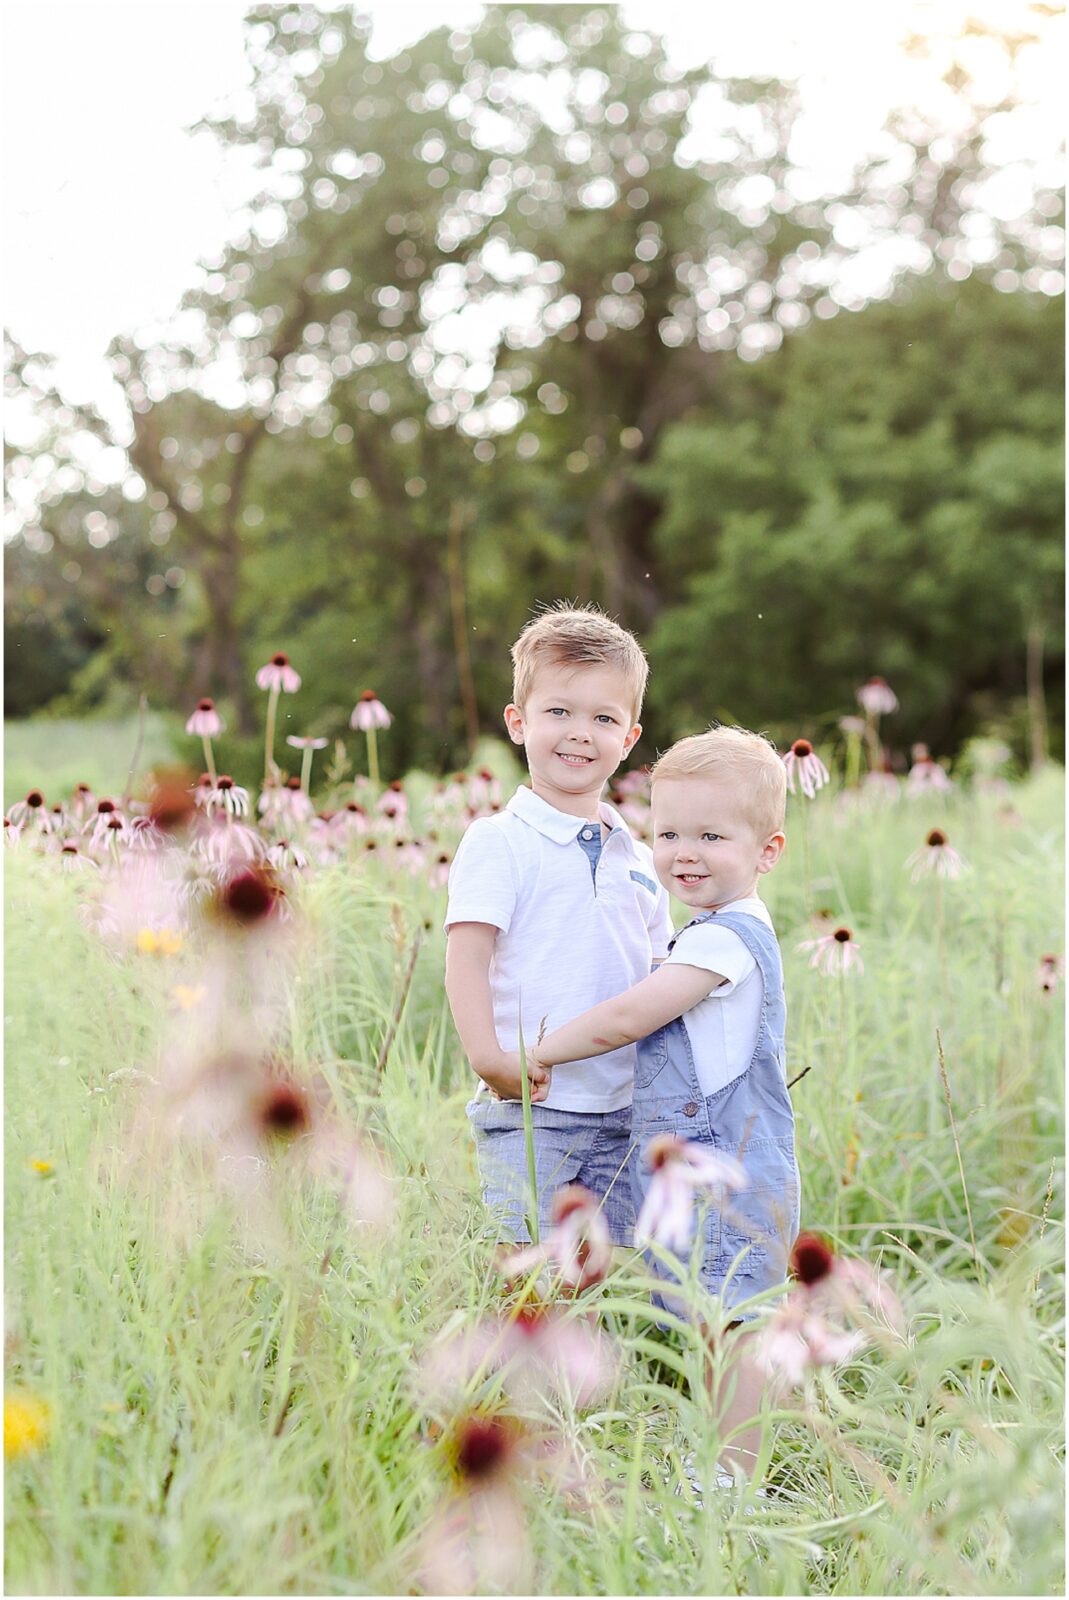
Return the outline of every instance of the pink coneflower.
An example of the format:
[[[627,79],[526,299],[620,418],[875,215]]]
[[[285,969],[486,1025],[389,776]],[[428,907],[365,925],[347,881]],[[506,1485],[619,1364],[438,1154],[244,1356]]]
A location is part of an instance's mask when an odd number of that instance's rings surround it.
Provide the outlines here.
[[[373,691],[367,690],[362,695],[351,713],[350,726],[355,730],[362,731],[366,736],[368,755],[369,779],[372,785],[377,787],[379,782],[379,767],[377,749],[377,732],[389,728],[392,718]]]
[[[215,785],[209,789],[203,800],[204,808],[210,813],[217,811],[224,812],[231,817],[244,816],[249,812],[249,798],[247,790],[235,784],[233,778],[226,774],[221,774],[217,779]]]
[[[421,873],[426,863],[426,853],[420,840],[399,837],[394,840],[393,857],[399,867],[406,868],[413,876]]]
[[[428,881],[431,888],[438,889],[445,887],[448,883],[451,858],[448,853],[442,852],[436,857],[431,866],[428,875]]]
[[[201,699],[186,725],[187,733],[201,738],[208,772],[214,783],[216,775],[211,740],[223,731],[224,725],[217,711],[213,699],[205,697]]]
[[[712,1193],[744,1189],[749,1181],[740,1163],[732,1157],[713,1153],[698,1145],[683,1140],[672,1134],[661,1134],[651,1140],[645,1157],[653,1173],[635,1227],[634,1240],[637,1248],[659,1245],[677,1254],[684,1254],[689,1248],[694,1222],[694,1197],[699,1190],[706,1190]]]
[[[21,837],[21,829],[6,815],[3,819],[4,839],[5,846],[15,847],[19,844]]]
[[[868,715],[877,717],[890,714],[897,710],[899,705],[897,698],[885,679],[875,675],[856,691],[856,698]]]
[[[470,1416],[457,1425],[450,1449],[457,1481],[453,1492],[440,1506],[422,1536],[417,1580],[422,1593],[455,1595],[524,1592],[528,1586],[523,1574],[529,1569],[530,1553],[524,1518],[511,1483],[518,1461],[519,1430],[511,1418]]]
[[[901,1334],[903,1319],[899,1301],[884,1279],[866,1264],[837,1257],[824,1240],[813,1234],[800,1234],[791,1253],[790,1269],[795,1285],[771,1316],[759,1338],[757,1361],[774,1378],[791,1386],[802,1381],[808,1371],[847,1360],[865,1345],[865,1331]],[[848,1318],[862,1326],[850,1329],[843,1325]]]
[[[349,801],[333,814],[330,821],[331,830],[343,836],[364,835],[369,831],[370,823],[366,809],[356,801]]]
[[[1040,993],[1051,994],[1056,990],[1064,978],[1065,968],[1064,958],[1056,954],[1045,954],[1040,959],[1037,977]]]
[[[313,815],[314,811],[311,800],[304,791],[300,777],[293,776],[287,780],[279,792],[279,814],[288,818],[292,823],[299,824],[305,822]]]
[[[365,732],[388,729],[392,722],[392,716],[374,692],[366,689],[361,695],[350,716],[350,727],[354,730]]]
[[[951,792],[954,786],[953,782],[941,765],[929,757],[926,746],[919,746],[914,748],[914,761],[906,780],[906,794],[913,795],[919,793],[926,794],[932,792]],[[923,755],[918,755],[917,750],[924,751]]]
[[[394,780],[388,786],[376,805],[377,812],[399,830],[403,829],[408,817],[408,803],[402,783],[398,780]]]
[[[506,1255],[499,1261],[499,1270],[509,1279],[521,1278],[541,1264],[552,1264],[562,1282],[574,1291],[579,1292],[602,1280],[612,1266],[612,1243],[600,1206],[594,1195],[582,1185],[571,1184],[555,1192],[552,1204],[552,1224],[545,1241]]]
[[[611,1340],[588,1320],[569,1317],[549,1307],[526,1304],[504,1322],[500,1337],[500,1348],[505,1361],[504,1378],[509,1391],[518,1401],[528,1403],[566,1393],[578,1409],[587,1407],[610,1386],[619,1366],[619,1356]]]
[[[70,815],[74,821],[81,823],[95,810],[96,798],[89,785],[83,782],[79,782],[73,786],[70,804]]]
[[[266,852],[266,860],[271,866],[281,870],[291,869],[304,870],[308,863],[307,857],[299,847],[289,840],[283,838],[270,846]]]
[[[329,741],[326,737],[288,735],[286,741],[291,747],[302,751],[302,767],[300,784],[306,794],[310,793],[310,776],[315,751],[325,748]]]
[[[809,798],[813,798],[818,790],[830,781],[828,770],[816,754],[810,741],[798,738],[782,758],[786,769],[788,790],[794,794],[796,776],[802,793]]]
[[[98,865],[91,857],[81,851],[76,841],[67,838],[60,847],[59,854],[61,869],[70,872],[80,871],[88,869],[97,869]]]
[[[216,737],[223,731],[225,726],[217,710],[213,699],[205,697],[198,701],[196,708],[187,721],[185,728],[186,734],[209,739]]]
[[[157,850],[163,848],[167,841],[165,833],[157,826],[154,817],[151,814],[132,818],[129,824],[129,836],[127,841],[134,850]]]
[[[51,819],[43,792],[36,788],[29,790],[23,800],[14,803],[6,814],[11,823],[20,828],[28,827],[45,834],[51,832]]]
[[[115,802],[108,798],[102,798],[97,803],[96,812],[85,824],[82,831],[90,833],[89,848],[95,851],[123,829],[124,820]]]
[[[148,808],[148,815],[156,829],[170,838],[183,836],[196,815],[196,808],[201,792],[200,788],[190,789],[188,774],[171,772],[159,775],[155,781]],[[212,787],[210,776],[205,773],[205,794]]]
[[[268,785],[276,769],[273,758],[273,749],[278,700],[281,692],[294,693],[300,688],[301,679],[289,663],[289,657],[283,652],[277,652],[266,665],[256,673],[256,682],[261,689],[269,691],[265,726],[264,787]]]
[[[967,869],[967,864],[957,851],[950,846],[946,835],[942,830],[932,829],[927,835],[925,845],[907,859],[906,866],[912,869],[912,881],[916,882],[925,875],[934,875],[941,878],[956,879]]]
[[[288,655],[283,652],[277,652],[271,658],[269,662],[258,670],[256,674],[257,687],[267,691],[293,693],[297,692],[301,685],[301,678],[292,667]]]
[[[258,830],[247,824],[233,819],[220,812],[208,818],[198,831],[191,847],[192,851],[201,857],[217,870],[228,870],[236,864],[254,863],[262,860],[266,850],[265,843]]]
[[[850,929],[838,926],[834,931],[816,939],[803,941],[798,946],[799,951],[812,951],[809,965],[828,975],[848,972],[854,969],[863,974],[864,966],[858,945],[854,940]]]
[[[469,777],[467,787],[467,797],[469,806],[477,810],[499,803],[501,798],[500,783],[488,768],[482,767]]]

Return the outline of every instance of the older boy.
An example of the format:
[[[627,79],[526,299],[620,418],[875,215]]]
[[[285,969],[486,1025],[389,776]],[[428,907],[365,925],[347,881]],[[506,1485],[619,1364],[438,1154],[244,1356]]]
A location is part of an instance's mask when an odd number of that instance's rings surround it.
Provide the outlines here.
[[[544,1018],[548,1028],[638,982],[665,953],[671,932],[667,895],[656,883],[650,849],[634,839],[620,815],[601,799],[605,785],[640,736],[639,716],[648,672],[646,658],[634,637],[596,609],[561,605],[529,622],[513,648],[514,698],[504,711],[509,737],[525,749],[530,776],[502,812],[471,824],[451,866],[447,915],[446,989],[461,1043],[483,1083],[467,1109],[474,1130],[486,1202],[500,1212],[511,1237],[524,1241],[529,1197],[517,1052],[521,1026],[525,1045],[533,1046]],[[552,1194],[566,1183],[582,1183],[600,1198],[614,1243],[631,1243],[634,1214],[628,1159],[631,1147],[630,1108],[636,1053],[632,1043],[603,1054],[599,1048],[552,1074],[530,1067],[539,1228],[547,1228]]]

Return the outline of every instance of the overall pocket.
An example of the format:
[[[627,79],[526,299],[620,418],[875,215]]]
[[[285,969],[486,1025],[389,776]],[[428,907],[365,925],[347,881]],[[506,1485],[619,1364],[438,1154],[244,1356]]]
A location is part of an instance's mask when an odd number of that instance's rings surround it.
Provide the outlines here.
[[[636,1042],[635,1087],[641,1089],[648,1088],[663,1070],[668,1058],[667,1025]]]

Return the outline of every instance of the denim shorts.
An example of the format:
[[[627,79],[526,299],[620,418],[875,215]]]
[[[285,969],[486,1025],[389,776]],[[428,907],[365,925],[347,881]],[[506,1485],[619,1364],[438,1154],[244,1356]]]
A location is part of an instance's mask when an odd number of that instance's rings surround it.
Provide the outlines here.
[[[612,1112],[582,1112],[531,1106],[540,1235],[544,1238],[551,1222],[550,1211],[555,1191],[574,1182],[587,1187],[602,1203],[602,1212],[614,1244],[632,1245],[634,1224],[631,1173],[632,1150],[630,1105]],[[523,1243],[529,1239],[526,1215],[530,1206],[530,1189],[521,1101],[497,1101],[488,1095],[478,1095],[465,1107],[473,1128],[484,1199],[497,1218],[503,1236]]]

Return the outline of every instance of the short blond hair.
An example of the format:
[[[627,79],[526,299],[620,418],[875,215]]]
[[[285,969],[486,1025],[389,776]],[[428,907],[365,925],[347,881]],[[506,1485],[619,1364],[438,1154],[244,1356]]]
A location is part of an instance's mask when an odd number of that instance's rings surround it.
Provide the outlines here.
[[[714,726],[703,734],[687,737],[677,742],[656,761],[651,773],[651,786],[661,778],[699,777],[730,780],[735,786],[744,816],[761,839],[782,830],[785,818],[787,779],[785,766],[772,741],[765,735],[735,726]]]
[[[511,652],[513,667],[513,703],[522,709],[530,693],[536,671],[542,666],[609,666],[619,670],[627,687],[634,720],[640,715],[649,669],[644,651],[633,635],[592,604],[579,607],[563,601],[544,610],[524,627]]]

